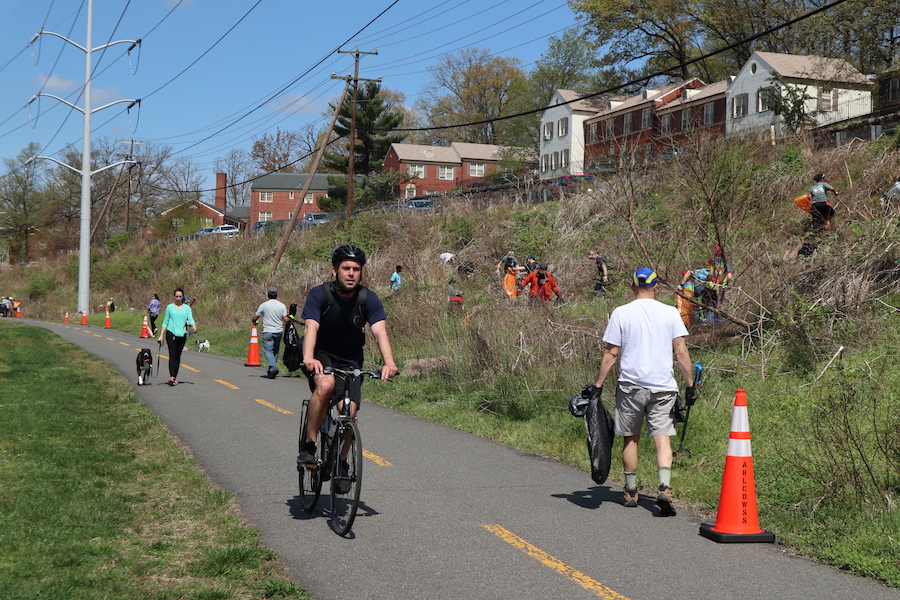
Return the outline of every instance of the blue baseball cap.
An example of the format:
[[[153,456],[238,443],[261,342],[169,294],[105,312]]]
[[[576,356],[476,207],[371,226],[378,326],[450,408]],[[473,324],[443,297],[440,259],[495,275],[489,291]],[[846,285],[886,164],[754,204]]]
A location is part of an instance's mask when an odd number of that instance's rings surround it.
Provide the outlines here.
[[[658,281],[658,277],[654,270],[649,268],[644,267],[636,270],[633,276],[633,285],[640,287],[652,287],[656,285]]]

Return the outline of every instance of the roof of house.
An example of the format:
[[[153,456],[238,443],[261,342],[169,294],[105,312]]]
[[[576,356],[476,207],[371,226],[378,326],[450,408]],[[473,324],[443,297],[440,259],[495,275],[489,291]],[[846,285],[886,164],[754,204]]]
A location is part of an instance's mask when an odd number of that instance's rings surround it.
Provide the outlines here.
[[[164,216],[170,213],[186,206],[186,205],[193,204],[198,206],[218,213],[224,216],[226,214],[217,207],[198,200],[188,200],[177,205],[162,212],[159,216]]]
[[[397,143],[392,144],[391,148],[395,151],[400,161],[408,162],[412,161],[419,162],[458,164],[465,160],[495,161],[499,159],[499,152],[502,148],[496,145],[459,142],[452,142],[449,147],[428,145]]]
[[[595,95],[592,93],[563,89],[558,89],[557,92],[569,105],[573,111],[581,112],[596,113],[605,110],[610,99],[625,99],[621,96],[616,96],[609,94],[601,94]]]
[[[688,85],[695,81],[701,80],[694,78],[686,81],[681,81],[669,84],[661,88],[653,89],[646,89],[641,93],[627,98],[607,110],[602,111],[598,116],[602,114],[610,114],[622,112],[627,112],[641,105],[653,103],[662,97],[672,92]],[[614,100],[614,98],[609,98],[609,100]],[[592,120],[596,117],[592,117]]]
[[[725,95],[730,79],[719,81],[696,89],[683,90],[682,94],[678,99],[668,103],[660,109],[660,112],[678,109],[686,105],[707,101],[714,96]],[[685,97],[685,92],[687,92],[687,97]]]
[[[301,190],[306,182],[308,175],[307,173],[269,173],[254,180],[251,185],[251,189],[256,190]],[[313,180],[309,190],[320,191],[329,189],[328,177],[335,177],[346,178],[346,174],[317,174],[313,175]],[[356,175],[353,180],[360,182],[364,179],[360,176]]]
[[[790,78],[861,84],[869,83],[867,78],[849,63],[843,59],[822,57],[813,55],[796,55],[756,51],[755,55],[767,64],[781,76]]]

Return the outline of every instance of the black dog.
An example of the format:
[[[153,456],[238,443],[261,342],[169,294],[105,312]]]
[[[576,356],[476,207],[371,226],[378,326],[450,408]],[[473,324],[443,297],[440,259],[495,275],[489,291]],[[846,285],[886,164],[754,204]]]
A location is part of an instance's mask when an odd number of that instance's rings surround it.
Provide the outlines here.
[[[149,381],[152,365],[152,355],[149,349],[144,348],[139,351],[136,358],[136,363],[138,378],[138,385],[150,385]]]

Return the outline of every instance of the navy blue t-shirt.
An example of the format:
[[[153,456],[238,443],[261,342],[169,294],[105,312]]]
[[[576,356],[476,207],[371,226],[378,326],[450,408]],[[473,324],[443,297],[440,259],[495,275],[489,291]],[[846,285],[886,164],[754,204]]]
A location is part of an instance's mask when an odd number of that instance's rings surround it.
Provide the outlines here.
[[[320,323],[317,337],[316,352],[323,351],[363,367],[363,347],[360,332],[364,321],[370,325],[387,319],[384,308],[378,296],[370,288],[367,293],[366,302],[357,309],[357,298],[359,291],[350,299],[344,300],[333,290],[333,303],[330,310],[322,319],[322,312],[328,305],[324,286],[334,284],[327,282],[313,288],[307,298],[300,317],[305,320],[310,319]]]

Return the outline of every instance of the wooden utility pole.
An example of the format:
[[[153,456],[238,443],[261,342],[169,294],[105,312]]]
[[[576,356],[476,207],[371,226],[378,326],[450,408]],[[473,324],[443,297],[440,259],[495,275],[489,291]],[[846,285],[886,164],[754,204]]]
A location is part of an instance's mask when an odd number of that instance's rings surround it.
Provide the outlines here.
[[[312,183],[313,178],[319,165],[325,149],[328,144],[330,139],[343,102],[346,96],[349,85],[349,75],[339,101],[335,109],[333,117],[327,130],[323,137],[310,168],[306,181],[297,201],[290,223],[285,229],[284,235],[276,251],[272,266],[269,274],[270,279],[274,276],[301,210],[304,199]]]
[[[353,86],[351,110],[350,138],[349,149],[348,179],[347,214],[348,218],[352,217],[353,209],[354,185],[354,170],[356,141],[356,108],[358,96],[359,68],[359,63],[361,55],[365,54],[370,55],[378,55],[377,49],[370,52],[360,51],[358,48],[353,51],[348,51],[338,50],[338,53],[350,54],[354,54],[355,58],[353,80]],[[370,81],[381,82],[381,77],[374,79],[363,79],[363,81]]]

